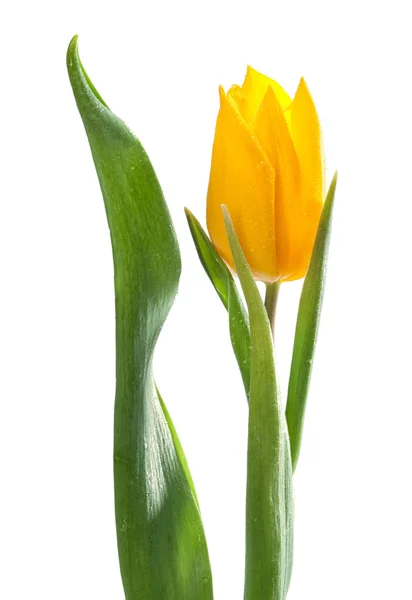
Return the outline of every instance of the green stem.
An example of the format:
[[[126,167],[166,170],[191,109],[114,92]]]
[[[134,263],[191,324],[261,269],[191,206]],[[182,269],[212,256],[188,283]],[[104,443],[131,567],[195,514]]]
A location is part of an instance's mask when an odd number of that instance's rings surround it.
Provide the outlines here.
[[[280,286],[280,282],[276,282],[271,284],[266,284],[265,306],[266,310],[269,320],[273,337],[274,337],[276,309]]]

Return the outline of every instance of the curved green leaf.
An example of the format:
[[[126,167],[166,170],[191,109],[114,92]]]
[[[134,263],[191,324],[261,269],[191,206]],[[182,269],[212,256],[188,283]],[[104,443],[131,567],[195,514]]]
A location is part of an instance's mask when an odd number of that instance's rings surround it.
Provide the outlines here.
[[[268,317],[258,289],[243,253],[227,209],[223,206],[226,229],[232,253],[249,311],[251,343],[251,371],[249,409],[247,473],[246,543],[245,593],[244,600],[284,600],[288,590],[292,565],[293,527],[292,518],[292,471],[287,427],[276,378],[272,338]]]
[[[210,600],[213,594],[210,567],[204,532],[192,482],[180,443],[169,416],[157,392],[152,375],[152,359],[156,341],[176,295],[181,267],[179,249],[169,213],[153,168],[142,146],[125,124],[110,111],[90,81],[81,64],[75,37],[68,48],[67,65],[74,96],[86,130],[103,195],[112,243],[115,279],[116,319],[116,387],[114,441],[114,470],[116,519],[120,564],[126,600]]]
[[[286,414],[290,439],[293,468],[295,470],[298,460],[300,451],[306,404],[310,380],[324,292],[328,250],[331,231],[333,208],[337,178],[336,173],[331,184],[324,204],[312,255],[309,267],[303,285],[299,307],[289,381]]]
[[[232,275],[226,265],[213,246],[208,236],[194,215],[186,207],[185,211],[192,237],[200,260],[204,268],[224,306],[228,310],[230,335],[233,348],[241,374],[247,397],[249,397],[250,377],[250,342],[249,319]]]

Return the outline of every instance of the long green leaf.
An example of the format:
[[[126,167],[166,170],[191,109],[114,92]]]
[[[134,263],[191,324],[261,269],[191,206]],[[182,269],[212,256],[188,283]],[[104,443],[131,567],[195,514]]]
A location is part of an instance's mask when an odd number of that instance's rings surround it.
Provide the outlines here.
[[[192,482],[180,443],[169,416],[157,392],[152,375],[152,359],[156,341],[176,294],[181,268],[179,249],[169,213],[153,168],[142,146],[123,122],[110,111],[84,71],[78,55],[77,41],[74,37],[69,47],[67,57],[68,72],[78,108],[84,123],[103,195],[112,241],[115,280],[116,317],[116,387],[114,441],[114,470],[116,519],[120,564],[126,600],[209,600],[213,597],[210,566],[204,532]]]
[[[243,253],[228,212],[224,206],[225,225],[232,253],[249,311],[251,342],[251,371],[249,409],[247,473],[246,543],[245,593],[244,600],[285,600],[288,588],[292,564],[292,545],[293,535],[292,512],[292,472],[289,443],[286,422],[277,384],[272,339],[268,317],[258,289]]]
[[[233,277],[226,265],[217,252],[199,222],[189,210],[185,209],[186,216],[199,258],[204,268],[224,306],[228,310],[230,335],[233,349],[241,374],[247,397],[249,396],[250,378],[250,342],[249,319]]]
[[[311,259],[302,290],[297,321],[289,382],[286,415],[290,439],[293,469],[295,469],[299,458],[306,405],[321,311],[324,291],[328,251],[331,229],[334,199],[337,180],[336,173],[331,184],[324,204]]]

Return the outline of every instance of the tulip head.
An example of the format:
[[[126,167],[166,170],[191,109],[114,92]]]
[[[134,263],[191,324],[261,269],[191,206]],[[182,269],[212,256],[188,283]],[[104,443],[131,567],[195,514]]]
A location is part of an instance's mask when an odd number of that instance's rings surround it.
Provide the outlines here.
[[[225,229],[221,205],[226,205],[230,214],[239,240],[255,279],[268,283],[298,279],[305,276],[310,259],[324,198],[324,162],[321,129],[315,106],[303,78],[292,100],[279,84],[249,67],[242,87],[234,86],[226,93],[220,87],[220,108],[217,120],[207,201],[207,225],[212,242],[223,259],[234,269],[234,265]]]

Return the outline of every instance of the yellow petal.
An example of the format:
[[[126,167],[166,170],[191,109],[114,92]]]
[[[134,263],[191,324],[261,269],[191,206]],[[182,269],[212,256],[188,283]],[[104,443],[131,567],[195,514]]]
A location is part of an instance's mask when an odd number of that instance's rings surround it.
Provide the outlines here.
[[[311,189],[310,196],[315,197],[318,201],[322,202],[324,193],[324,159],[322,135],[320,124],[316,109],[309,91],[303,78],[302,77],[291,108],[291,116],[292,136],[301,167],[302,175],[304,181],[307,186],[307,192]]]
[[[242,90],[248,101],[253,114],[255,115],[264,97],[269,86],[272,88],[275,93],[279,103],[283,110],[291,106],[292,100],[283,88],[277,82],[248,66],[246,76],[242,86]]]
[[[250,124],[252,121],[254,116],[252,111],[248,100],[243,92],[242,88],[237,85],[233,85],[229,90],[227,94],[228,98],[232,100],[236,103],[238,109],[246,123]]]
[[[322,137],[320,124],[316,109],[309,91],[305,82],[302,78],[292,104],[291,113],[291,125],[293,141],[299,161],[301,176],[302,205],[305,213],[305,226],[301,246],[301,260],[296,273],[301,277],[305,275],[310,258],[322,208],[324,196],[324,158]]]
[[[218,252],[234,270],[234,265],[225,229],[221,205],[226,204],[247,260],[256,279],[267,282],[277,281],[274,212],[274,171],[266,155],[242,117],[234,101],[220,88],[220,109],[217,120],[207,200],[207,224],[211,239]]]
[[[277,267],[282,280],[291,276],[299,261],[299,256],[304,218],[304,211],[302,206],[300,188],[300,175],[298,159],[287,123],[282,108],[271,86],[269,87],[264,97],[252,126],[253,131],[264,149],[275,171],[275,224]]]

